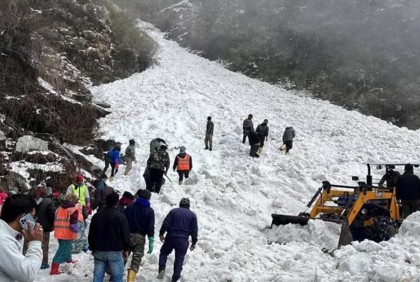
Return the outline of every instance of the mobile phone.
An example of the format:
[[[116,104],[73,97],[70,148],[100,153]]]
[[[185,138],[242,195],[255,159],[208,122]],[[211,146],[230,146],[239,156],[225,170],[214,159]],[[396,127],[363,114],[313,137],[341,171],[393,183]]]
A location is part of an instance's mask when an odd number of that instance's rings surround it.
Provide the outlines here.
[[[36,222],[32,215],[28,213],[29,214],[27,214],[19,220],[21,226],[24,230],[28,230],[27,224],[29,221],[29,223],[33,229],[35,226]]]

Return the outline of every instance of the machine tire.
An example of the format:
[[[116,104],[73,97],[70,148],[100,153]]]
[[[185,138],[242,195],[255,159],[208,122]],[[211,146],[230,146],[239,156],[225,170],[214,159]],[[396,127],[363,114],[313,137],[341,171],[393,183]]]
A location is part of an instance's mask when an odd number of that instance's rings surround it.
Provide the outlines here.
[[[396,222],[391,219],[390,217],[386,216],[377,216],[379,217],[375,218],[374,223],[371,227],[371,233],[373,237],[371,239],[377,242],[384,241],[386,241],[393,237],[397,232],[397,226]]]

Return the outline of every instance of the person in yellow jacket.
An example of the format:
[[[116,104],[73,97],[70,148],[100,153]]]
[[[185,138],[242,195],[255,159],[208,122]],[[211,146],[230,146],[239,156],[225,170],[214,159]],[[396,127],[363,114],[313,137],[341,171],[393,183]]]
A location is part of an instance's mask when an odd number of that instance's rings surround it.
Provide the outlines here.
[[[76,263],[72,259],[72,242],[76,237],[76,235],[79,231],[77,223],[79,211],[75,206],[76,203],[78,203],[79,199],[76,194],[70,194],[66,196],[66,197],[61,206],[57,210],[55,215],[54,226],[54,234],[56,239],[58,239],[59,245],[58,249],[52,261],[51,270],[50,275],[57,275],[63,273],[59,271],[59,265],[65,262],[72,263]]]
[[[66,191],[66,195],[73,194],[77,195],[80,203],[82,206],[82,212],[84,220],[85,220],[92,211],[91,206],[90,200],[90,196],[88,188],[84,182],[84,177],[81,175],[77,175],[74,182],[68,187]]]
[[[186,180],[187,179],[192,168],[192,157],[188,154],[186,152],[186,148],[183,146],[180,147],[180,152],[177,156],[174,161],[173,168],[174,172],[176,169],[179,175],[179,184],[180,186],[183,182],[184,176]]]

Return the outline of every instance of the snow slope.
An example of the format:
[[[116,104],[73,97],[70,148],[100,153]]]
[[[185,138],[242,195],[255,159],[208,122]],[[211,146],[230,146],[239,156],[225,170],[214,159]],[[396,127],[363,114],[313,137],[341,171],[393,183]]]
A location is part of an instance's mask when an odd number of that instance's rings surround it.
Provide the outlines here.
[[[327,102],[298,96],[291,92],[226,70],[220,65],[187,52],[174,42],[165,40],[163,34],[148,27],[160,46],[156,65],[144,72],[113,83],[93,88],[95,100],[112,104],[112,113],[100,121],[102,138],[114,139],[128,145],[128,139],[136,139],[138,161],[130,175],[126,177],[119,173],[111,185],[121,191],[133,191],[146,188],[142,176],[148,155],[150,140],[156,137],[164,138],[168,142],[171,162],[179,151],[179,146],[184,145],[193,158],[193,172],[186,185],[179,186],[176,172],[167,173],[173,183],[167,181],[160,195],[153,194],[152,205],[156,214],[156,238],[164,217],[184,196],[192,200],[191,209],[197,214],[199,222],[199,241],[196,250],[187,254],[181,281],[416,281],[420,275],[420,213],[409,218],[396,238],[379,244],[367,241],[342,248],[331,255],[322,252],[322,245],[331,243],[335,227],[322,222],[312,222],[306,227],[275,227],[270,231],[271,213],[296,214],[304,210],[306,204],[324,179],[334,183],[351,185],[351,175],[366,176],[366,163],[391,161],[404,163],[419,160],[420,132],[399,128],[378,119],[342,109]],[[249,158],[249,146],[242,144],[242,122],[251,112],[254,116],[254,128],[267,117],[270,128],[270,135],[260,159]],[[88,281],[92,279],[93,259],[88,253],[74,256],[80,261],[75,267],[64,265],[69,274],[50,278],[47,271],[40,272],[38,281]],[[156,281],[158,256],[161,243],[157,242],[153,253],[145,256],[136,281]],[[278,151],[285,126],[294,126],[297,135],[290,155],[283,155]],[[215,124],[214,148],[212,152],[203,150],[206,117],[211,115]],[[173,254],[168,261],[167,280],[172,273]],[[375,172],[374,179],[378,180],[383,171]],[[53,238],[52,256],[57,245]]]

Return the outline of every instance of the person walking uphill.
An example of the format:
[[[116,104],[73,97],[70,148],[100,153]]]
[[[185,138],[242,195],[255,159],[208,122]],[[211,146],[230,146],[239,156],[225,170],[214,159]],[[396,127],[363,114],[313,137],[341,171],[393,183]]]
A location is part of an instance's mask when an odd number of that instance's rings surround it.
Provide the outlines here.
[[[211,117],[210,115],[207,119],[206,131],[205,140],[205,150],[209,149],[209,151],[212,151],[213,138],[214,128],[214,124],[211,119]]]
[[[161,143],[160,147],[151,154],[147,162],[147,165],[150,169],[150,180],[148,184],[147,190],[152,191],[159,193],[161,188],[162,184],[163,175],[166,174],[170,166],[170,159],[168,153],[166,152],[167,146],[165,143]]]
[[[76,263],[72,259],[72,242],[76,237],[76,235],[79,231],[78,224],[78,216],[79,212],[75,205],[79,200],[76,194],[68,194],[62,204],[57,210],[55,215],[54,228],[55,232],[54,233],[56,239],[58,239],[59,245],[58,249],[52,261],[51,270],[50,275],[57,275],[63,273],[59,271],[59,265],[65,262],[72,263]]]
[[[258,154],[260,154],[264,145],[264,141],[267,141],[268,138],[269,128],[267,124],[268,124],[268,119],[265,119],[262,123],[257,126],[256,132],[259,138],[260,142],[260,146],[258,152]]]
[[[183,266],[184,259],[188,249],[189,244],[188,237],[192,236],[192,243],[189,250],[194,251],[198,238],[198,229],[197,218],[194,212],[190,211],[190,200],[187,198],[182,198],[180,202],[179,207],[171,210],[165,218],[159,233],[160,239],[163,243],[160,251],[159,262],[159,272],[157,278],[162,279],[164,278],[167,259],[168,255],[175,249],[174,272],[172,276],[172,282],[178,281],[180,279]],[[167,233],[165,238],[165,233]]]
[[[131,243],[130,246],[130,251],[133,252],[133,255],[130,267],[128,270],[128,277],[127,282],[131,282],[135,281],[135,277],[139,269],[142,257],[144,256],[144,247],[146,239],[146,234],[148,237],[148,254],[151,254],[153,250],[155,221],[154,211],[150,206],[151,191],[145,190],[139,190],[137,193],[138,197],[134,204],[129,205],[125,210],[124,213],[127,218],[129,226]]]
[[[90,196],[88,188],[84,182],[84,177],[81,175],[77,175],[74,182],[68,187],[66,191],[66,195],[73,194],[75,194],[78,198],[82,207],[83,213],[83,217],[86,221],[86,219],[90,213],[91,215],[91,209]]]
[[[181,185],[183,181],[184,175],[186,180],[187,178],[188,180],[189,174],[190,170],[191,172],[192,166],[192,158],[190,155],[186,153],[186,148],[183,146],[180,147],[180,152],[176,157],[174,161],[173,168],[174,172],[177,168],[177,171],[179,175],[179,185]]]
[[[283,142],[286,148],[285,149],[285,154],[288,154],[289,150],[292,149],[293,145],[293,140],[295,136],[295,129],[294,131],[293,127],[286,127],[286,128],[283,135]]]
[[[258,153],[260,145],[260,140],[258,136],[255,132],[250,132],[249,134],[250,152],[250,156],[258,158],[260,156]]]
[[[252,121],[253,115],[251,114],[249,114],[248,118],[244,120],[243,125],[243,144],[245,144],[246,138],[250,133],[250,132],[254,132],[253,122]]]
[[[122,282],[124,274],[124,258],[128,257],[128,252],[130,244],[130,234],[127,219],[122,213],[117,210],[119,195],[114,192],[106,196],[106,207],[101,211],[95,214],[92,218],[88,238],[90,248],[94,257],[94,265],[93,282],[103,282],[106,269],[109,268],[111,273],[111,281],[116,282]]]
[[[130,140],[129,141],[129,145],[126,149],[125,152],[124,159],[126,163],[126,168],[124,174],[126,177],[132,168],[132,165],[133,161],[136,162],[135,149],[135,141],[136,140],[132,139]]]
[[[17,194],[9,197],[5,200],[0,218],[0,252],[1,256],[0,267],[0,281],[5,282],[20,281],[25,282],[34,281],[40,268],[42,261],[42,255],[41,242],[43,239],[43,231],[42,227],[38,222],[34,226],[28,224],[23,227],[19,221],[27,214],[35,215],[36,201],[30,195]],[[23,237],[28,243],[28,248],[25,255],[23,255]]]
[[[401,201],[401,211],[402,217],[406,218],[408,216],[412,213],[418,211],[418,205],[420,197],[420,180],[418,176],[413,173],[413,164],[406,164],[405,166],[403,175],[399,177],[397,182],[396,189],[396,198]]]
[[[103,170],[105,174],[108,168],[110,164],[111,166],[111,172],[110,181],[112,181],[115,175],[118,171],[119,165],[121,162],[121,143],[117,142],[115,146],[111,147],[105,155],[105,166]]]

